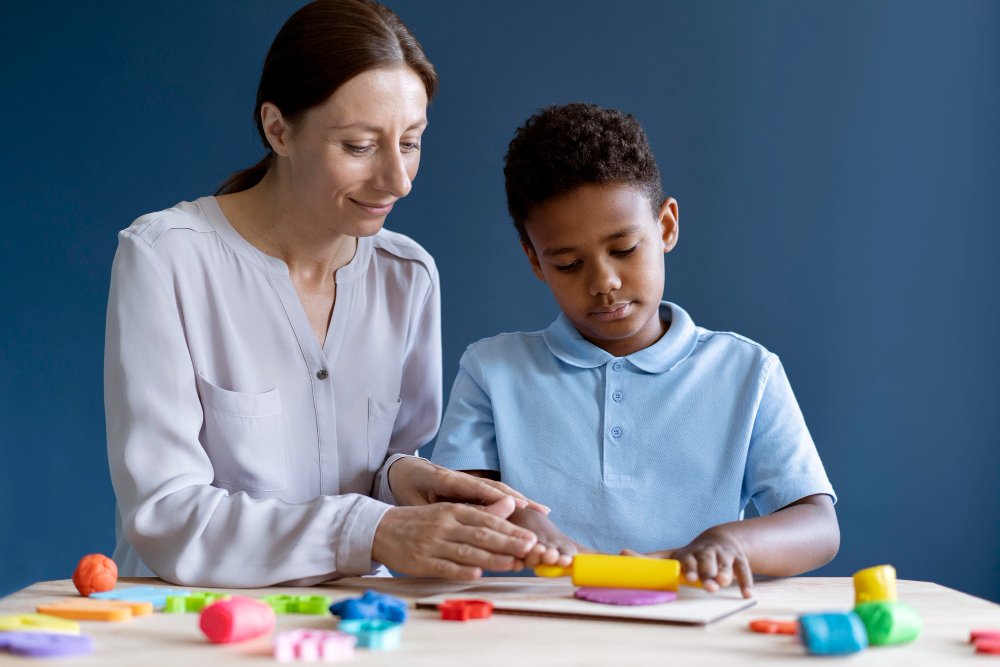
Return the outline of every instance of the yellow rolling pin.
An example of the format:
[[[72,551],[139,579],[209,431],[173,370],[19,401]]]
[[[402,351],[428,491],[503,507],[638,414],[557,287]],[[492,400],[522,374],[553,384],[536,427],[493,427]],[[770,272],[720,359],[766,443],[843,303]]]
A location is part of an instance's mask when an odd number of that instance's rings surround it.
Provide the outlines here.
[[[633,589],[678,591],[679,585],[701,587],[700,581],[689,582],[681,574],[680,562],[676,560],[601,554],[577,554],[569,568],[553,565],[540,565],[534,568],[535,575],[546,577],[572,576],[572,583],[579,586]]]

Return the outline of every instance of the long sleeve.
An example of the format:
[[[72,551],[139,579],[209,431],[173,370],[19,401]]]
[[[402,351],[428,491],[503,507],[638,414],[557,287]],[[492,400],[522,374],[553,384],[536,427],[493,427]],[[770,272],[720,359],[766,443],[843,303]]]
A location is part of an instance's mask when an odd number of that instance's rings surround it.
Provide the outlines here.
[[[395,422],[386,458],[375,479],[374,489],[376,498],[395,505],[395,501],[388,483],[388,468],[399,459],[412,454],[434,437],[440,423],[443,400],[442,396],[441,317],[439,276],[432,265],[430,272],[430,283],[408,336],[401,380],[401,406]]]
[[[146,240],[127,230],[121,233],[113,266],[107,318],[105,361],[105,398],[109,464],[125,537],[152,571],[169,581],[191,586],[254,587],[289,581],[312,581],[371,572],[370,550],[375,528],[389,506],[361,494],[321,495],[299,505],[276,498],[255,498],[245,492],[232,492],[212,485],[216,475],[211,458],[200,440],[206,424],[195,371],[173,278]]]

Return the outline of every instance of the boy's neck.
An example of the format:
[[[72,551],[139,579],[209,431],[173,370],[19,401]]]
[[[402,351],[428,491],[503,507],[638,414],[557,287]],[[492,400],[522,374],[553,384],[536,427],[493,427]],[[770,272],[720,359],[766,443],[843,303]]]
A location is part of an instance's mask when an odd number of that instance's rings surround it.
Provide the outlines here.
[[[655,318],[649,322],[641,330],[626,338],[619,340],[592,340],[580,331],[583,337],[591,343],[604,350],[615,357],[625,357],[656,344],[666,333],[670,329],[670,324],[657,314]]]

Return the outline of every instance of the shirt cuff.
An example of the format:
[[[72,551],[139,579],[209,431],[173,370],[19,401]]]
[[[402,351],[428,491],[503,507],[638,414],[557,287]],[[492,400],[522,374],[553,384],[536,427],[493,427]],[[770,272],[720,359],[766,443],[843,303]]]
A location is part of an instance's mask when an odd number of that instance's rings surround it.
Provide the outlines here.
[[[370,574],[379,567],[379,563],[372,560],[372,550],[375,532],[383,516],[392,506],[364,496],[359,496],[357,504],[350,513],[341,532],[336,538],[336,572],[340,577]]]
[[[413,458],[427,461],[424,457],[398,453],[390,456],[376,474],[375,485],[375,498],[380,501],[393,505],[397,505],[397,503],[389,483],[389,469],[392,464],[403,458]]]

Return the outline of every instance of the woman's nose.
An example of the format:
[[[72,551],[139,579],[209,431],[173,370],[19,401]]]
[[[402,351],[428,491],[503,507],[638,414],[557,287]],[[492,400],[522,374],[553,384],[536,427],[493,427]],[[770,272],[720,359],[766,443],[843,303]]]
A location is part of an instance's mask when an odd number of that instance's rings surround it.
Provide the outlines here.
[[[388,192],[399,198],[405,197],[411,191],[412,183],[407,168],[406,157],[398,148],[395,150],[383,151],[377,167],[376,180],[375,184],[378,189]]]

